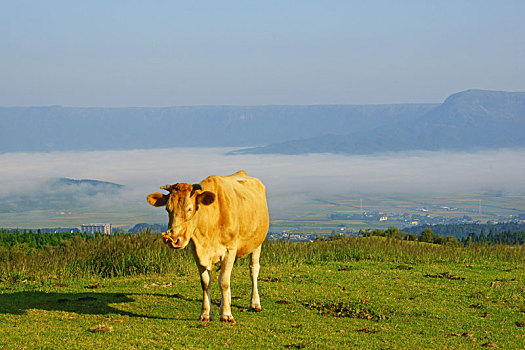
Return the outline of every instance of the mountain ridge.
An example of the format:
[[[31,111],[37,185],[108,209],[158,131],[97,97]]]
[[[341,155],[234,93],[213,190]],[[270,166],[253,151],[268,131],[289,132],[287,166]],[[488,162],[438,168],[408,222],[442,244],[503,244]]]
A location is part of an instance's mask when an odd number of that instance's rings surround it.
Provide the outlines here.
[[[295,154],[318,153],[367,154],[386,152],[394,152],[414,150],[437,150],[470,151],[482,149],[525,147],[525,138],[523,134],[525,127],[525,92],[511,92],[480,90],[472,89],[451,95],[441,104],[419,116],[393,124],[380,126],[370,130],[366,133],[351,133],[344,135],[324,135],[313,138],[290,141],[265,146],[232,151],[230,154]]]
[[[300,139],[332,133],[339,134],[351,131],[366,131],[378,126],[402,121],[430,110],[435,104],[399,104],[397,105],[324,105],[302,106],[232,106],[149,108],[81,108],[59,107],[0,107],[0,152],[26,152],[75,151],[161,148],[180,147],[246,147],[264,145],[295,139]]]
[[[86,151],[143,149],[185,147],[224,147],[239,148],[229,154],[262,154],[266,153],[289,154],[320,153],[365,154],[414,150],[470,150],[509,147],[525,147],[522,132],[525,128],[525,92],[510,92],[472,89],[450,95],[440,104],[325,105],[295,106],[213,106],[100,108],[51,106],[45,107],[0,107],[0,153],[19,152]]]

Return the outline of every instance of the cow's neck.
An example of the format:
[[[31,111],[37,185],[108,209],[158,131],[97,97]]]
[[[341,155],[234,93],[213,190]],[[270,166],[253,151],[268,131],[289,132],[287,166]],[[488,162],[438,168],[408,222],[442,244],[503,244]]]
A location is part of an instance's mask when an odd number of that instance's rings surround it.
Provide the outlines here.
[[[197,263],[209,270],[211,270],[216,263],[222,259],[226,251],[226,247],[223,246],[220,241],[220,235],[216,234],[219,232],[211,232],[205,229],[212,227],[216,227],[216,225],[199,224],[199,219],[208,220],[210,217],[196,217],[192,228],[193,232],[191,238],[193,255]]]

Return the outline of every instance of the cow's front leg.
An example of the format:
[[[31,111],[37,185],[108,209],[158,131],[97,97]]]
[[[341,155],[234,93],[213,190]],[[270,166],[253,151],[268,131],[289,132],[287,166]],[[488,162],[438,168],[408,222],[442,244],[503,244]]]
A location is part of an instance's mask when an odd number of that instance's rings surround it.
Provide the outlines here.
[[[210,292],[211,276],[211,272],[202,266],[198,265],[201,280],[201,284],[203,293],[203,300],[201,313],[199,321],[206,321],[206,322],[211,320],[211,305]]]
[[[232,271],[236,256],[236,250],[228,250],[221,262],[221,269],[219,279],[219,283],[221,290],[220,318],[221,321],[235,323],[235,321],[231,313],[231,292],[230,285],[231,271]]]
[[[250,263],[250,273],[252,285],[252,289],[250,305],[250,309],[259,312],[262,310],[257,285],[257,281],[260,267],[259,262],[261,251],[262,245],[255,249],[255,251],[251,254]]]

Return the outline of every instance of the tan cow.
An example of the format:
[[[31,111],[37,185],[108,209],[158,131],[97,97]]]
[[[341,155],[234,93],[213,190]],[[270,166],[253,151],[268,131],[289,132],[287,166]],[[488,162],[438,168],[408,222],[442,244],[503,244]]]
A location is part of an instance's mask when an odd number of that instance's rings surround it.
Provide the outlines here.
[[[209,321],[211,317],[210,288],[211,271],[216,262],[221,262],[219,281],[221,291],[220,320],[235,323],[231,310],[230,276],[236,258],[244,256],[251,253],[250,272],[252,284],[252,290],[250,307],[257,311],[262,311],[257,286],[257,279],[259,271],[259,260],[262,244],[268,232],[269,220],[265,186],[256,178],[248,176],[246,172],[242,170],[230,176],[210,176],[198,184],[181,183],[160,187],[170,194],[153,193],[147,196],[147,202],[156,207],[165,206],[169,217],[168,230],[163,234],[164,242],[173,248],[181,249],[190,244],[200,275],[203,292],[203,303],[199,321]]]

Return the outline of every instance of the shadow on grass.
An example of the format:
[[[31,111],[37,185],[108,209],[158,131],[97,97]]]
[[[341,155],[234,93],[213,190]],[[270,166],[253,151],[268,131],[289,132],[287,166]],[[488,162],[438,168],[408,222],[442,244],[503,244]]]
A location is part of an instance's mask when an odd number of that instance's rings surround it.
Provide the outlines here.
[[[197,304],[199,308],[202,304],[202,299],[186,297],[179,293],[171,294],[153,293],[149,293],[150,296],[163,297],[171,298],[180,300],[188,303]],[[242,298],[237,296],[233,296],[231,304],[232,311],[239,312],[252,312],[256,313],[261,311],[254,310],[249,307],[248,308],[249,300],[246,300],[247,306],[241,306],[238,302],[234,302]],[[211,299],[212,309],[212,313],[219,317],[220,303],[220,299]],[[193,320],[198,319],[197,314],[196,318],[187,318],[182,320]]]
[[[154,294],[149,294],[155,296],[159,296],[171,298],[178,299],[188,302],[197,303],[202,306],[202,299],[198,299],[185,297],[182,295],[178,293],[172,294],[156,294],[152,293]],[[247,306],[245,307],[242,306],[238,303],[234,301],[242,298],[237,296],[232,296],[231,307],[237,309],[242,312],[247,311],[254,312],[258,312],[248,308]],[[220,299],[212,299],[211,302],[213,306],[219,307],[220,305]],[[247,301],[248,305],[249,301]]]
[[[35,309],[39,310],[72,312],[77,314],[96,315],[116,314],[126,316],[153,319],[168,319],[164,317],[144,315],[138,314],[117,309],[108,304],[127,303],[136,301],[130,297],[134,294],[110,293],[68,293],[52,292],[30,291],[19,292],[0,294],[0,314],[6,314],[21,315],[25,314],[27,310]]]

